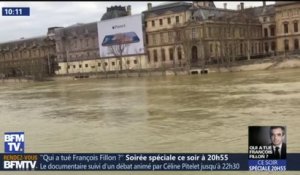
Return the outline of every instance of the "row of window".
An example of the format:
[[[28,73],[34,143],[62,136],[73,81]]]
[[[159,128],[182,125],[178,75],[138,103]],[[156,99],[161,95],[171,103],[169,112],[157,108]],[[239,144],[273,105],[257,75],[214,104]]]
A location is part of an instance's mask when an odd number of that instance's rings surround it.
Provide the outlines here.
[[[115,66],[116,62],[112,61],[111,64],[113,66]],[[130,65],[130,60],[127,60],[126,63],[128,65]],[[138,61],[136,60],[133,61],[134,64],[138,64]],[[106,62],[104,62],[104,66],[108,66],[108,63]],[[85,67],[88,68],[89,66],[89,64],[85,64]],[[78,67],[81,68],[82,68],[82,64],[79,64]],[[98,67],[101,67],[101,63],[98,63]],[[74,65],[72,66],[75,70],[76,66],[76,65]],[[93,65],[91,65],[91,68],[95,68],[95,66]],[[69,65],[68,64],[68,69],[69,69],[72,67]]]
[[[150,42],[150,45],[154,45],[168,43],[173,43],[175,41],[180,41],[181,39],[181,35],[179,31],[174,32],[170,31],[168,32],[154,34],[150,34],[146,35],[146,44],[148,45]]]
[[[89,52],[86,52],[82,54],[70,54],[68,55],[70,60],[73,60],[74,57],[74,59],[81,58],[79,59],[85,58],[89,58],[94,57],[95,58],[99,56],[99,53],[97,52],[91,52],[93,53]]]
[[[57,42],[57,49],[58,51],[62,51],[62,45],[65,44],[70,51],[74,50],[90,48],[94,48],[98,47],[98,41],[96,37],[92,37],[94,38],[79,39],[75,39],[70,41],[70,43],[66,44],[68,43],[61,43]]]
[[[275,36],[275,26],[270,26],[270,36]],[[264,36],[267,37],[268,37],[268,28],[264,28]]]
[[[245,55],[247,52],[247,43],[232,44],[233,43],[229,44],[225,44],[222,49],[226,52],[223,54],[234,55]],[[250,46],[250,50],[249,50],[251,55],[253,54],[257,54],[262,52],[262,43],[251,43]],[[216,44],[211,43],[210,46],[210,53],[211,55],[215,54],[220,54],[220,44]],[[275,51],[275,48],[274,49]]]
[[[225,26],[212,26],[214,27],[209,27],[207,28],[208,32],[208,37],[232,37],[230,38],[237,37],[248,37],[246,36],[253,37],[261,37],[261,33],[259,28],[255,28],[249,27],[249,31],[246,27]]]
[[[155,27],[157,22],[158,22],[158,26],[163,26],[164,22],[167,24],[172,24],[172,19],[173,18],[169,17],[164,19],[163,18],[156,20],[151,20],[151,26],[154,27]],[[180,22],[179,17],[180,16],[175,16],[175,22],[176,24]],[[145,25],[145,27],[149,26],[146,24],[148,23],[146,20]]]
[[[286,39],[284,41],[284,47],[285,51],[289,51],[290,50],[289,41],[290,40]],[[294,39],[294,50],[298,50],[299,48],[299,40],[298,39]]]
[[[165,32],[153,34],[147,34],[146,37],[146,44],[154,45],[161,44],[172,43],[175,41],[181,41],[182,37],[182,36],[181,32],[177,31],[176,32],[170,31],[169,32]],[[246,34],[246,29],[244,28],[240,28],[234,29],[236,28],[222,27],[218,27],[214,26],[216,27],[209,27],[207,28],[208,32],[208,37],[212,38],[213,37],[236,37],[235,32],[238,32],[240,37],[244,37],[248,34]],[[203,28],[192,28],[191,31],[191,39],[195,39],[201,37],[203,37]],[[252,31],[249,33],[250,37],[260,37],[260,29],[258,29],[254,32]],[[272,28],[271,31],[272,35],[275,35],[275,28]]]
[[[297,9],[289,9],[281,12],[278,14],[281,14],[281,17],[290,17],[295,16],[300,14],[300,8],[295,8]]]
[[[41,50],[28,50],[20,52],[13,52],[2,54],[1,53],[0,58],[4,60],[11,59],[18,60],[16,59],[27,58],[35,58],[47,56],[46,55],[47,50],[39,49]]]
[[[284,28],[284,32],[285,34],[289,33],[289,23],[288,22],[284,22],[283,26]],[[295,34],[297,31],[298,33],[298,22],[294,22],[293,25]]]
[[[158,62],[158,51],[157,49],[153,49],[153,50],[151,55],[149,50],[148,53],[148,61],[150,64],[151,60],[153,60],[154,62]],[[160,58],[162,59],[159,59],[163,62],[167,61],[166,54],[166,52],[164,48],[160,49]],[[174,48],[170,48],[168,49],[169,55],[169,61],[173,61],[174,59]],[[178,60],[181,60],[182,58],[182,51],[180,47],[177,50],[177,56]],[[151,59],[152,57],[153,59]]]

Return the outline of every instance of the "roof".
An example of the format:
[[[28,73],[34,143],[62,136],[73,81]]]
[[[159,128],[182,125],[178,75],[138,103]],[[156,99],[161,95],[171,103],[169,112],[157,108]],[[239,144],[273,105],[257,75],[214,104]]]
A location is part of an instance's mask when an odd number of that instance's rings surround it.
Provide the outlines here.
[[[275,4],[275,6],[279,6],[288,5],[296,3],[299,3],[299,1],[276,1]]]
[[[275,8],[274,4],[270,5],[257,7],[244,9],[246,10],[244,11],[248,14],[247,15],[255,17],[270,15],[276,14],[275,13]]]
[[[93,22],[89,23],[84,23],[86,24],[80,23],[79,25],[79,23],[63,28],[59,28],[55,29],[55,34],[58,36],[65,36],[81,34],[85,34],[86,32],[91,33],[97,33],[97,22]]]
[[[151,13],[152,14],[161,15],[165,13],[167,11],[171,11],[176,13],[177,12],[181,12],[186,10],[190,8],[192,5],[191,3],[181,2],[176,2],[174,3],[169,3],[153,7],[149,10],[143,12],[145,15],[146,16]]]
[[[128,16],[128,12],[127,12],[125,7],[119,6],[113,6],[109,8],[107,8],[107,12],[101,17],[101,21],[115,18],[126,16]]]
[[[0,47],[14,45],[18,44],[29,43],[35,41],[42,41],[48,37],[45,35],[41,35],[43,36],[38,36],[34,37],[21,39],[8,41],[6,42],[0,43]]]

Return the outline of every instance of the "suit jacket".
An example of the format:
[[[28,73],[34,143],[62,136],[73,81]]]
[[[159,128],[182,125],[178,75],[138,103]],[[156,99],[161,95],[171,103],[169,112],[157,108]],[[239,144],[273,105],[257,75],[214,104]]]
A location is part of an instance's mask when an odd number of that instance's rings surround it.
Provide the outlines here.
[[[280,159],[286,159],[286,152],[287,148],[286,150],[286,144],[284,143],[282,143],[281,151],[280,155]],[[269,156],[268,159],[276,159],[275,156],[275,152],[273,148],[273,146],[271,143],[272,149],[272,155]]]

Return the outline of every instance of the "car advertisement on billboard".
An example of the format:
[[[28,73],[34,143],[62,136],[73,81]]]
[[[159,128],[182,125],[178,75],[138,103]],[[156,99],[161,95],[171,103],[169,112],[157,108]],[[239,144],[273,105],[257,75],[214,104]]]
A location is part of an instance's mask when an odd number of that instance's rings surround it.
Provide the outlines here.
[[[140,54],[144,53],[143,35],[142,26],[142,15],[131,15],[133,16],[128,16],[115,19],[111,19],[98,22],[99,52],[101,57],[114,57],[130,55]]]

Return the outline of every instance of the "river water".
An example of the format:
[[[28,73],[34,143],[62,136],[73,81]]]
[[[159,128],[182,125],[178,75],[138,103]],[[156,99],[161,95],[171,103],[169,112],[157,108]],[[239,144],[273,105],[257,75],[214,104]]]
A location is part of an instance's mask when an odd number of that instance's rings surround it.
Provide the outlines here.
[[[300,69],[290,69],[288,70],[256,71],[229,73],[215,73],[206,75],[154,77],[110,79],[94,79],[60,82],[14,83],[0,83],[0,133],[11,131],[24,131],[26,140],[25,152],[37,153],[42,152],[88,153],[149,152],[208,153],[248,153],[248,126],[255,125],[283,125],[287,127],[288,152],[300,152]],[[110,174],[200,174],[195,172],[109,172]],[[109,174],[107,172],[48,172],[48,174]],[[46,172],[27,173],[23,174],[45,174]],[[241,174],[231,172],[215,174]],[[0,144],[0,150],[4,152],[3,144]],[[209,172],[201,172],[201,174],[213,174]],[[269,173],[255,173],[259,174],[271,174]]]

